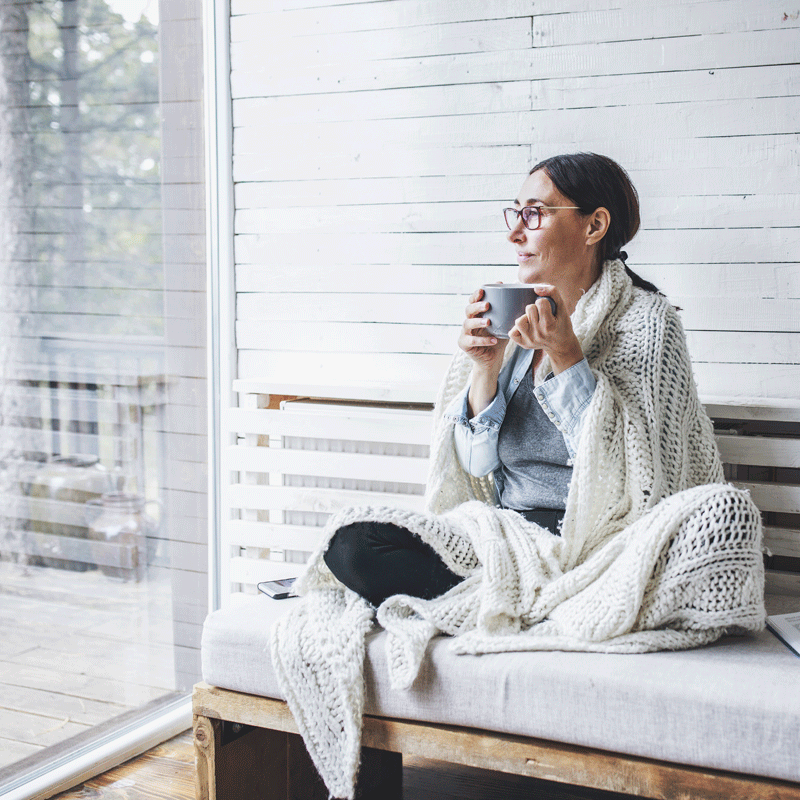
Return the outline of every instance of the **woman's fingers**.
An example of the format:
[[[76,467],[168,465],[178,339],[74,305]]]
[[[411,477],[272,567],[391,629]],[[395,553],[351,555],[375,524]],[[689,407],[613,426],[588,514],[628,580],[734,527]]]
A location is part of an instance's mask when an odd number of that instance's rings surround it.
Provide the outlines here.
[[[472,346],[485,346],[488,344],[495,344],[497,339],[481,332],[486,330],[490,321],[487,319],[473,318],[465,321],[464,328],[464,332],[467,337],[472,340]]]
[[[473,330],[487,327],[491,323],[489,318],[472,317],[467,319],[466,319],[464,324],[468,329]]]
[[[479,336],[469,336],[465,338],[464,343],[466,347],[491,347],[497,344],[497,339],[493,337]]]
[[[484,313],[490,308],[490,304],[485,301],[476,301],[467,305],[465,309],[465,314],[467,318],[477,317],[479,314]]]
[[[497,343],[497,339],[487,334],[486,329],[490,322],[488,319],[476,318],[469,318],[464,321],[462,329],[462,333],[459,339],[459,345],[462,349],[481,348],[491,347]]]

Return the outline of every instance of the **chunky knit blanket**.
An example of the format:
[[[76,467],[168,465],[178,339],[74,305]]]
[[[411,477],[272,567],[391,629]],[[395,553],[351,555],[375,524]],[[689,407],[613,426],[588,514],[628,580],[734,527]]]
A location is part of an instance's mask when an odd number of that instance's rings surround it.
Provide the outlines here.
[[[620,261],[609,261],[600,278],[578,304],[571,320],[598,384],[584,419],[560,538],[508,510],[495,508],[491,477],[476,479],[463,472],[454,451],[452,427],[443,420],[443,410],[468,381],[472,363],[462,354],[455,356],[437,397],[425,514],[389,508],[349,508],[329,520],[323,540],[295,587],[305,599],[274,625],[271,640],[272,661],[284,694],[317,769],[333,797],[353,797],[360,750],[365,638],[373,624],[374,608],[334,579],[322,557],[330,537],[340,526],[362,519],[401,524],[429,543],[463,582],[430,602],[402,595],[386,599],[376,614],[385,631],[391,686],[403,690],[414,682],[430,638],[439,633],[453,635],[452,648],[460,654],[547,649],[628,653],[699,646],[726,634],[763,628],[764,617],[760,514],[747,493],[725,484],[710,422],[698,400],[682,328],[674,310],[662,296],[634,289]],[[551,370],[546,357],[536,372],[540,380]]]

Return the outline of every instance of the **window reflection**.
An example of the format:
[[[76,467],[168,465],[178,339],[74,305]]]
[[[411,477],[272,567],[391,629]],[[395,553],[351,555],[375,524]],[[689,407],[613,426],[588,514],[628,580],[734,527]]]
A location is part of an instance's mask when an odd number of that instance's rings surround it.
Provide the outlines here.
[[[0,664],[0,781],[46,755],[53,744],[90,735],[97,726],[186,691],[199,675],[199,633],[206,606],[204,309],[202,142],[186,136],[201,120],[200,53],[158,31],[172,10],[200,30],[200,4],[126,0],[17,0],[0,3],[0,206],[4,211],[0,241],[0,281],[4,289],[0,318],[2,381],[0,385]]]

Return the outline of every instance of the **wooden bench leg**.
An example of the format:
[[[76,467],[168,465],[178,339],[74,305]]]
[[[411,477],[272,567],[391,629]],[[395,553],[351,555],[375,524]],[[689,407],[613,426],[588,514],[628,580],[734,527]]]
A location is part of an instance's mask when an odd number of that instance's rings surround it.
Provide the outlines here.
[[[328,800],[329,795],[311,760],[299,735],[237,724],[200,716],[194,716],[194,735],[196,758],[196,800],[324,800]],[[356,796],[357,800],[402,800],[402,754],[369,748],[363,748]]]
[[[287,736],[285,732],[226,723],[214,718],[194,716],[194,737],[196,757],[196,800],[287,800]]]

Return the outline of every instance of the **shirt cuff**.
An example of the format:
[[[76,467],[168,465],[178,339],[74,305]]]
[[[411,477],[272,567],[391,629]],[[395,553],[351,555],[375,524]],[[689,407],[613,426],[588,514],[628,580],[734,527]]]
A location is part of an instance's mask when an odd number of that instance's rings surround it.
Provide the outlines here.
[[[451,402],[446,409],[443,416],[446,421],[469,428],[468,409],[467,399],[469,387],[466,389],[459,393]]]
[[[487,407],[476,415],[470,418],[469,413],[468,399],[470,386],[467,386],[462,392],[457,395],[445,411],[444,416],[447,421],[466,427],[475,432],[490,428],[499,431],[506,413],[506,399],[499,386],[495,397]]]
[[[584,412],[591,401],[596,387],[596,380],[585,359],[534,388],[534,393],[542,409],[561,432],[571,458],[576,454]]]
[[[502,392],[498,390],[499,402],[493,401],[488,408],[473,418],[469,419],[468,399],[469,387],[465,391],[456,396],[444,414],[445,419],[454,424],[454,444],[457,456],[463,468],[470,474],[477,477],[482,477],[490,473],[499,466],[497,454],[497,443],[502,416],[498,419],[497,414],[504,413],[505,401]],[[497,410],[502,407],[502,412]]]

